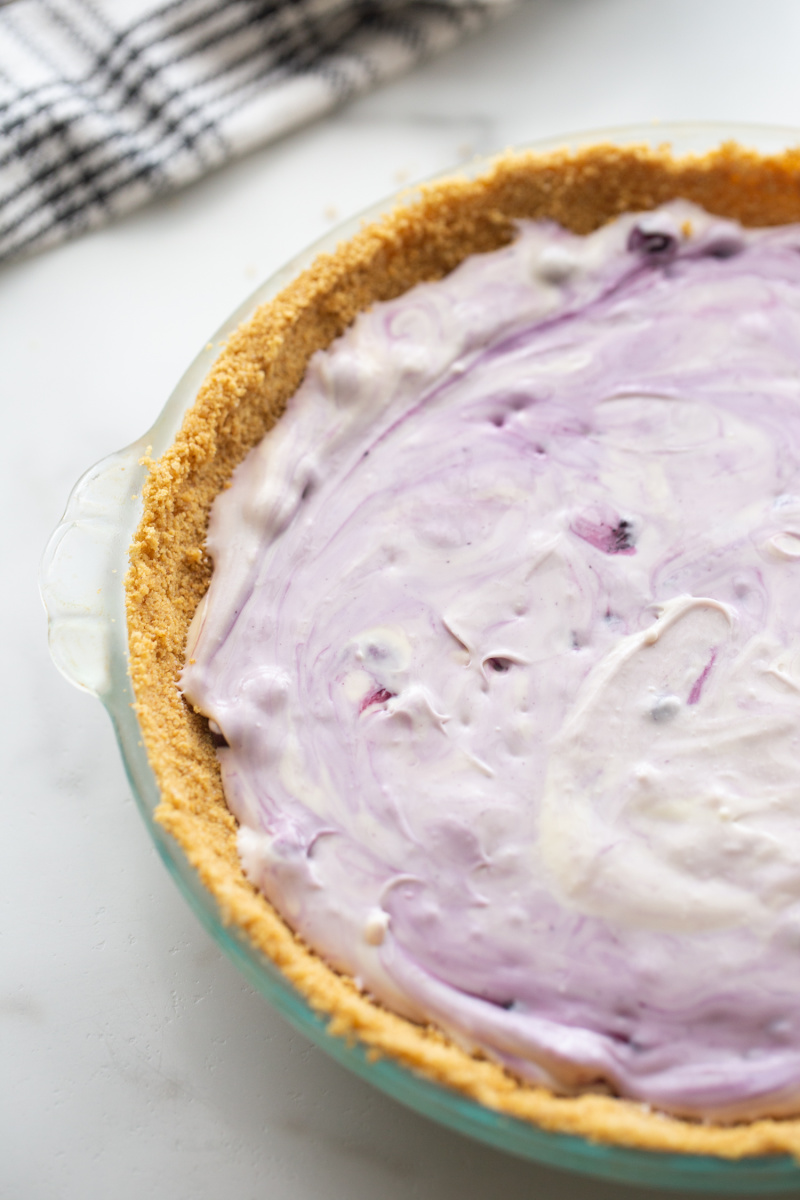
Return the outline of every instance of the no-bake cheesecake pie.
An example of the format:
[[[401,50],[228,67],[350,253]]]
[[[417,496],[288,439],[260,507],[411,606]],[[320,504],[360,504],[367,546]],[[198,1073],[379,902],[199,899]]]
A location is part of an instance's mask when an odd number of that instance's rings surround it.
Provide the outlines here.
[[[800,1149],[800,225],[800,158],[762,158],[731,146],[700,160],[602,146],[574,155],[506,155],[483,178],[439,183],[321,259],[231,336],[172,448],[152,469],[127,581],[131,671],[145,744],[163,794],[159,820],[177,838],[220,905],[340,1033],[491,1106],[549,1127],[633,1146],[735,1155]]]

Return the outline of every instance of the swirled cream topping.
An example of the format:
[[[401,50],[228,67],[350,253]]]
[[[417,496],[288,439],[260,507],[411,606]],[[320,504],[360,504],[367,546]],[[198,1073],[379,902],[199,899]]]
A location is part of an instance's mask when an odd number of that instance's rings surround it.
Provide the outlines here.
[[[675,1112],[725,1120],[800,1109],[800,228],[746,231],[679,201],[648,215],[628,215],[584,239],[541,223],[522,223],[513,246],[468,260],[447,278],[370,309],[311,366],[284,419],[246,460],[214,506],[207,543],[216,569],[194,623],[181,687],[224,741],[219,753],[245,871],[309,944],[386,1004],[491,1054],[520,1075],[563,1091],[600,1086]]]

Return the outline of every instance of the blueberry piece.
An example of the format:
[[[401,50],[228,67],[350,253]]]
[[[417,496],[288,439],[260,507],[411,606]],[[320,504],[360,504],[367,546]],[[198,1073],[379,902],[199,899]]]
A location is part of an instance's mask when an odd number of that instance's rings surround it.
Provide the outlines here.
[[[678,245],[678,239],[673,235],[662,230],[648,230],[636,225],[631,231],[628,239],[627,248],[629,252],[636,253],[655,262],[662,262],[671,259],[677,251]]]
[[[614,523],[610,520],[593,521],[590,517],[578,515],[570,526],[571,532],[604,553],[612,555],[616,554],[631,555],[636,553],[633,523],[621,518]]]
[[[611,536],[613,539],[613,543],[609,548],[609,552],[614,553],[622,553],[630,550],[634,548],[633,528],[629,521],[622,519],[611,531]]]
[[[707,246],[706,250],[706,254],[710,257],[722,260],[733,257],[742,251],[744,247],[743,243],[741,239],[737,239],[731,235],[727,235],[716,239]]]
[[[705,244],[700,244],[700,252],[706,256],[721,259],[726,259],[734,256],[744,250],[745,242],[742,230],[733,222],[720,220],[715,222],[705,234]]]
[[[385,704],[396,695],[383,687],[377,687],[362,700],[359,709],[359,713],[363,713],[367,709],[371,707]]]

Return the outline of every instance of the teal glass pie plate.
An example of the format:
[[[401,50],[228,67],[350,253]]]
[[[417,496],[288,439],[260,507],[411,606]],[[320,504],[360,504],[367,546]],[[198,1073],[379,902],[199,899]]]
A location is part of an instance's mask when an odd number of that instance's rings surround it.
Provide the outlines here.
[[[325,1023],[266,958],[234,927],[224,927],[218,908],[177,845],[153,819],[160,795],[141,740],[128,672],[123,585],[130,543],[141,514],[141,491],[147,469],[139,463],[145,454],[156,458],[169,447],[217,354],[215,347],[261,304],[275,295],[318,256],[396,204],[397,195],[329,233],[258,288],[228,319],[191,364],[151,429],[130,446],[95,465],[77,483],[44,555],[40,583],[49,623],[50,649],[56,665],[72,683],[98,697],[110,715],[133,792],[144,821],[167,867],[199,919],[251,984],[302,1033],[355,1073],[414,1110],[467,1135],[530,1160],[595,1177],[660,1188],[732,1195],[800,1194],[800,1165],[788,1156],[761,1156],[733,1161],[708,1156],[640,1151],[590,1142],[584,1138],[553,1133],[489,1109],[385,1059],[370,1062],[364,1049],[328,1033]],[[800,129],[693,124],[655,125],[593,132],[541,142],[527,148],[543,152],[565,147],[574,149],[597,143],[670,145],[676,155],[701,153],[731,139],[765,154],[800,145]],[[490,160],[478,160],[459,173],[477,176]]]

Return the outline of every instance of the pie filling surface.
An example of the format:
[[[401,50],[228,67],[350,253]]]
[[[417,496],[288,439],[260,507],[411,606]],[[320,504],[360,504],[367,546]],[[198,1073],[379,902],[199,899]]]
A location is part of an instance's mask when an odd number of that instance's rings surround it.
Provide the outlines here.
[[[308,944],[387,1006],[562,1092],[600,1087],[682,1115],[727,1120],[798,1111],[800,1090],[800,227],[748,231],[681,201],[644,215],[627,215],[583,239],[548,223],[522,222],[512,246],[467,260],[448,277],[363,312],[346,334],[313,358],[284,418],[240,466],[213,508],[208,538],[214,578],[191,627],[181,690],[211,720],[245,871]]]

